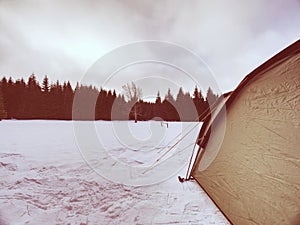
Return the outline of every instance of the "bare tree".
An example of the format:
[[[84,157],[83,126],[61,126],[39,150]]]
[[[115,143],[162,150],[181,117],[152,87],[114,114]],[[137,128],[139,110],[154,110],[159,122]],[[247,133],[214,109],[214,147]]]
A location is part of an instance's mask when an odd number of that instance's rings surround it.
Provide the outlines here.
[[[127,83],[127,84],[122,86],[123,91],[125,92],[125,97],[127,98],[128,102],[132,102],[130,103],[134,104],[133,111],[134,111],[135,123],[137,122],[137,108],[136,104],[142,97],[142,89],[138,87],[137,86],[134,82],[131,82],[131,84]]]
[[[133,82],[130,83],[132,84],[127,83],[127,84],[122,86],[123,89],[125,93],[125,95],[128,101],[131,102],[131,101],[136,102],[141,99],[142,95],[142,89],[136,86],[137,85]]]

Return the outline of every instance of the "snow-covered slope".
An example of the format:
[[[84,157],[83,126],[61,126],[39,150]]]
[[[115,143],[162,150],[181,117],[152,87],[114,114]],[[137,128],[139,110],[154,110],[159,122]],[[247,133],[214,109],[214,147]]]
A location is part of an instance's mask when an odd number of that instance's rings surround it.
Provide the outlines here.
[[[122,180],[117,183],[108,180],[101,177],[95,168],[91,167],[82,150],[78,146],[78,141],[74,134],[74,127],[72,122],[60,121],[0,121],[0,224],[121,224],[229,224],[220,212],[195,182],[178,183],[177,175],[185,176],[185,168],[174,168],[175,173],[167,180],[150,185],[132,186],[122,184]],[[160,122],[142,122],[135,124],[128,122],[107,122],[99,121],[95,123],[96,131],[104,131],[99,136],[105,149],[112,158],[126,165],[136,167],[146,166],[150,167],[165,151],[164,145],[172,145],[180,138],[179,134],[182,130],[182,123],[169,123],[169,127],[161,126]],[[128,126],[131,133],[131,140],[122,140],[123,135],[116,134],[118,126]],[[157,135],[158,129],[163,129],[163,139],[153,139],[153,128]],[[191,152],[193,145],[187,150]],[[197,128],[194,135],[199,132]],[[173,156],[167,154],[167,158]]]

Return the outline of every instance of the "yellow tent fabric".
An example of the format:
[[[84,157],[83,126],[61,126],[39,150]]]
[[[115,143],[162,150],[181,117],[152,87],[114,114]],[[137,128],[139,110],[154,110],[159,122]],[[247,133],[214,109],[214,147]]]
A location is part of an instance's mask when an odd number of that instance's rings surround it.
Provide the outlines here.
[[[202,133],[211,132],[200,141],[201,147],[192,170],[191,174],[221,210],[232,224],[242,225],[265,224],[290,224],[295,225],[300,223],[299,217],[300,213],[300,40],[299,40],[279,53],[249,74],[231,94],[220,103],[226,113],[219,113],[214,120],[202,126]]]

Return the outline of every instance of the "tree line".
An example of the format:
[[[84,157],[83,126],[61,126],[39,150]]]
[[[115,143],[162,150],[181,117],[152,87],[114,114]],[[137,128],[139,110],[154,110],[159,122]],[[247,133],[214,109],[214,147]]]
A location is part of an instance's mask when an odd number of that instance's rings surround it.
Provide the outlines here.
[[[35,119],[58,120],[70,120],[74,119],[74,115],[82,115],[76,118],[84,119],[105,120],[150,120],[155,119],[167,121],[201,121],[209,108],[208,100],[213,101],[219,97],[209,88],[205,97],[202,93],[196,86],[192,95],[188,92],[184,92],[182,88],[180,88],[175,98],[169,88],[165,98],[161,97],[158,91],[155,102],[150,102],[144,101],[136,95],[135,98],[128,98],[128,93],[135,85],[133,82],[131,87],[128,83],[126,88],[129,88],[125,94],[117,94],[115,90],[106,90],[102,88],[99,89],[93,86],[88,86],[77,84],[74,90],[69,81],[61,83],[58,81],[51,84],[47,76],[45,76],[41,84],[37,81],[36,77],[33,73],[26,82],[23,78],[15,81],[11,78],[3,77],[0,81],[0,119]],[[93,106],[92,118],[86,115],[85,110],[88,110],[91,105]],[[72,105],[76,95],[81,104],[77,105]],[[93,101],[94,105],[89,103]]]

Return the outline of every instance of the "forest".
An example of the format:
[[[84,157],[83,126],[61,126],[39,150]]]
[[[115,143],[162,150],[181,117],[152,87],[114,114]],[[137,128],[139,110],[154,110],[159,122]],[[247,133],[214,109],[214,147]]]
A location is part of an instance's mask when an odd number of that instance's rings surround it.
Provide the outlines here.
[[[209,88],[204,96],[197,86],[192,94],[183,91],[183,88],[179,88],[177,95],[174,97],[169,88],[165,97],[161,97],[158,91],[155,102],[144,101],[138,96],[130,97],[131,92],[136,87],[134,83],[128,84],[123,87],[125,94],[119,93],[117,94],[115,90],[107,90],[93,86],[87,86],[77,83],[75,88],[73,89],[69,81],[61,83],[58,81],[51,83],[46,75],[41,84],[37,81],[36,77],[33,73],[26,82],[23,78],[15,81],[11,78],[3,77],[0,81],[0,119],[11,119],[26,120],[30,119],[53,120],[73,120],[75,114],[77,119],[88,120],[133,120],[142,121],[154,119],[168,121],[202,121],[209,108],[208,99],[211,103],[219,97]],[[94,111],[91,117],[85,117],[84,112],[88,107],[84,106],[91,103],[89,102],[94,100]],[[73,104],[76,94],[82,104]]]

